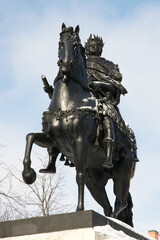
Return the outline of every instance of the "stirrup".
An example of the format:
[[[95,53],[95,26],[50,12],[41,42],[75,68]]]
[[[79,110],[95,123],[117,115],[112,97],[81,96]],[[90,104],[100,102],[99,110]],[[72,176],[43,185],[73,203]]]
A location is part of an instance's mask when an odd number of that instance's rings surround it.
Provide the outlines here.
[[[108,164],[107,162],[104,162],[102,166],[105,168],[113,168],[113,163]]]
[[[103,139],[103,143],[105,146],[103,147],[110,147],[114,142],[115,141],[111,138],[107,138],[107,137]]]
[[[106,159],[103,164],[103,167],[106,168],[112,168],[113,166],[112,160]]]

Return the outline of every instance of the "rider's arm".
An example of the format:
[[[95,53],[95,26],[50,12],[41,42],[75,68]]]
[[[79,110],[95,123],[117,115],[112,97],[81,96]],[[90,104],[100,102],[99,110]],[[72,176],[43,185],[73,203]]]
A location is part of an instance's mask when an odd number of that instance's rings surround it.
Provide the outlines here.
[[[101,90],[109,91],[110,92],[114,95],[116,94],[116,92],[117,88],[113,85],[109,83],[99,82],[100,81],[96,81],[92,82],[92,83],[91,87],[96,90],[100,89]]]
[[[117,88],[112,84],[108,83],[103,83],[105,82],[101,83],[100,87],[103,89],[105,89],[105,90],[110,92],[114,94]]]

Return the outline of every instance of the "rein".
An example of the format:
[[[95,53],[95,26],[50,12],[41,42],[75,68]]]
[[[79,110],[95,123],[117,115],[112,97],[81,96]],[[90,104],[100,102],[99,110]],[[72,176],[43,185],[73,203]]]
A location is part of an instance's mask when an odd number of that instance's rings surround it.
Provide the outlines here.
[[[77,79],[72,76],[70,77],[77,83],[85,90],[89,92],[95,93],[94,92],[93,88],[92,90],[89,86],[87,86]]]
[[[73,77],[75,76],[70,76],[71,78],[72,79],[77,83],[86,91],[94,93],[94,90],[92,89],[88,86],[87,86],[77,79]],[[54,81],[54,86],[55,84],[58,80],[63,80],[64,76],[65,75],[60,74],[60,76],[57,76],[55,80]]]

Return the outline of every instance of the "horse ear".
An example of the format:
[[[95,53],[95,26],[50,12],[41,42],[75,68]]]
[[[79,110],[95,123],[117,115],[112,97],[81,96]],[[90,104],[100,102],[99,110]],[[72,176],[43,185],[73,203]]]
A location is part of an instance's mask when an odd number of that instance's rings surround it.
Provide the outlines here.
[[[79,26],[78,24],[75,29],[75,31],[78,35],[80,30]]]
[[[63,22],[62,26],[62,30],[63,32],[66,28],[66,26]]]

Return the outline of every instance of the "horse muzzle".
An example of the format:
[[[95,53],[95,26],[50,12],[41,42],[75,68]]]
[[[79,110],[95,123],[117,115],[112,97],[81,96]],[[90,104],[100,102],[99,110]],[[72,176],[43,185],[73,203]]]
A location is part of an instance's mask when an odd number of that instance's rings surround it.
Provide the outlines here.
[[[72,64],[62,64],[61,66],[61,70],[64,76],[65,75],[69,75],[69,73],[71,70]]]
[[[64,76],[63,81],[66,82],[67,82],[68,77],[70,74],[71,69],[71,65],[61,65],[61,71]]]

